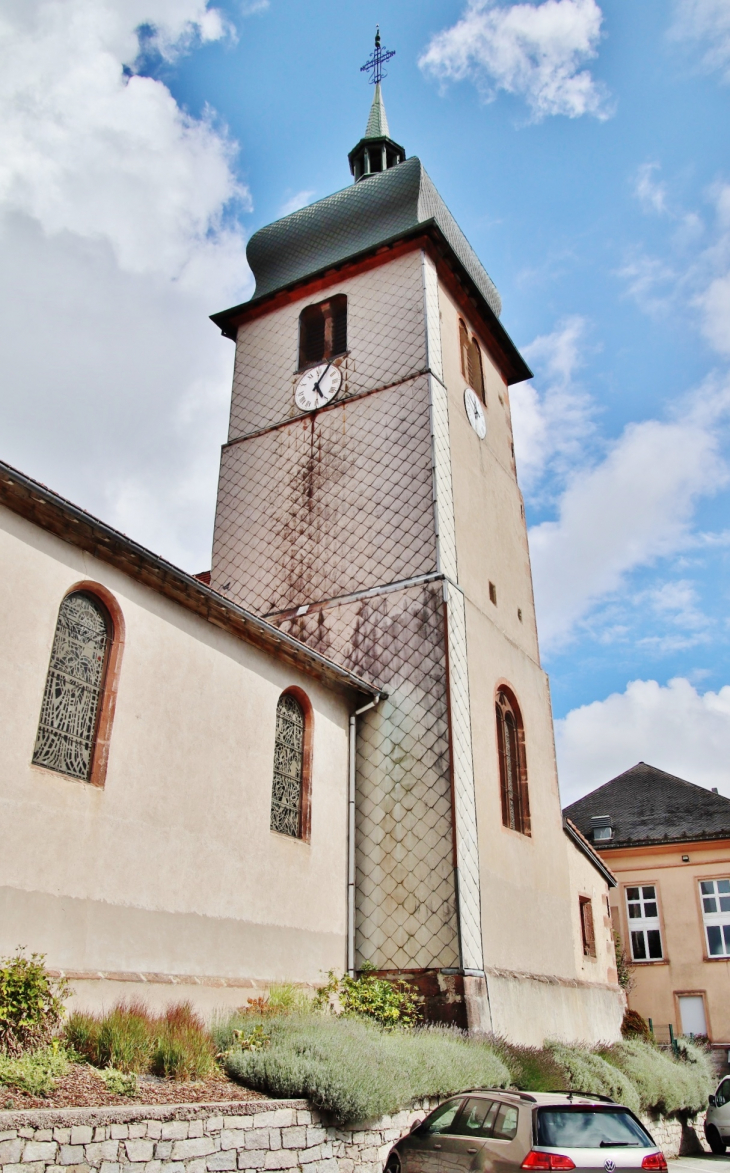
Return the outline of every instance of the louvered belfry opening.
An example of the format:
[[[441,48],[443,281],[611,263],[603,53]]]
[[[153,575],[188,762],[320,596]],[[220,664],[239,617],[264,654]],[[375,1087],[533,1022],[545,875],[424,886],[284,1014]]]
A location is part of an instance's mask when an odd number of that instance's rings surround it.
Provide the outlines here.
[[[470,337],[465,323],[460,319],[459,326],[461,367],[463,376],[469,385],[485,403],[486,402],[481,351],[478,341],[474,336]]]
[[[299,321],[299,369],[346,354],[347,349],[347,297],[343,293],[320,303],[308,306],[302,311]]]
[[[67,596],[60,606],[46,683],[33,758],[33,764],[85,781],[90,778],[100,703],[104,685],[104,677],[111,637],[111,622],[101,602],[89,593],[77,591]]]
[[[497,693],[496,709],[503,825],[526,835],[531,834],[524,737],[521,715],[515,699],[505,688]]]

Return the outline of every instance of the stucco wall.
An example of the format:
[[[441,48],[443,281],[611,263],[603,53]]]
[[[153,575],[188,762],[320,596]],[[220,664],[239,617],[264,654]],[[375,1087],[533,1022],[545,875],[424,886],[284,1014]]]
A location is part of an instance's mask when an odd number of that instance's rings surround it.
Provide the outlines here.
[[[662,961],[636,964],[633,973],[635,985],[629,996],[629,1004],[647,1019],[651,1018],[661,1039],[667,1034],[669,1023],[677,1034],[682,1031],[677,994],[703,994],[708,1029],[713,1042],[730,1045],[730,959],[712,959],[708,958],[699,893],[699,880],[730,876],[730,843],[720,842],[609,850],[601,854],[620,882],[611,895],[612,915],[630,957],[630,942],[625,887],[640,884],[653,884],[657,888],[664,957]],[[682,855],[689,855],[689,862],[683,862]]]
[[[572,910],[573,936],[576,970],[578,977],[585,980],[617,984],[616,956],[609,907],[609,888],[607,883],[583,852],[566,836],[566,845],[573,902]],[[584,954],[583,939],[579,902],[581,897],[591,898],[595,938],[595,957]]]
[[[191,614],[119,572],[3,509],[0,513],[1,600],[0,649],[4,670],[0,679],[0,815],[4,846],[0,858],[0,953],[20,945],[46,953],[49,966],[65,970],[143,972],[312,982],[345,961],[346,893],[347,699]],[[98,581],[114,594],[125,618],[126,637],[104,790],[30,765],[59,604],[70,587],[82,580]],[[306,690],[314,709],[311,844],[272,833],[269,828],[276,703],[282,690],[294,684]]]

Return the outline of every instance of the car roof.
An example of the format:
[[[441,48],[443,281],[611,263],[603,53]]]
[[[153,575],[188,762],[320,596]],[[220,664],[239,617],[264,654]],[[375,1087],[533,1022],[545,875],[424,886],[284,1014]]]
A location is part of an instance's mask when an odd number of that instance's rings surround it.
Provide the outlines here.
[[[585,1105],[595,1107],[621,1107],[608,1097],[592,1093],[574,1092],[527,1092],[514,1089],[494,1088],[476,1088],[461,1094],[487,1097],[497,1095],[512,1101],[530,1102],[540,1106],[552,1105],[559,1106],[574,1106]]]

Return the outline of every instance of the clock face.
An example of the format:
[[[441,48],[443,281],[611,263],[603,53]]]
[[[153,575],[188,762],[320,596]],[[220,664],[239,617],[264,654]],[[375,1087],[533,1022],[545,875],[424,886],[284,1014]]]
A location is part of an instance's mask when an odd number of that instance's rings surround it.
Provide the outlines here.
[[[309,369],[302,375],[297,385],[295,393],[295,402],[302,411],[312,411],[328,403],[335,397],[341,386],[342,378],[340,369],[331,363],[324,363]]]
[[[483,406],[479,398],[471,388],[466,388],[464,392],[464,403],[467,416],[472,427],[480,439],[484,439],[487,431],[487,424]]]

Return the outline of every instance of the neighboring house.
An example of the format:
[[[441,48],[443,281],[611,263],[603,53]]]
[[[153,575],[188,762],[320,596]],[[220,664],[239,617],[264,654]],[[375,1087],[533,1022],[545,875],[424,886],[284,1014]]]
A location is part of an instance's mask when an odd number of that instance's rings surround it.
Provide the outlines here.
[[[730,799],[641,762],[566,808],[564,812],[593,844],[619,881],[611,896],[613,922],[633,966],[635,985],[629,996],[629,1005],[652,1022],[658,1037],[666,1037],[670,1024],[675,1033],[707,1035],[715,1045],[730,1046]]]

